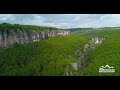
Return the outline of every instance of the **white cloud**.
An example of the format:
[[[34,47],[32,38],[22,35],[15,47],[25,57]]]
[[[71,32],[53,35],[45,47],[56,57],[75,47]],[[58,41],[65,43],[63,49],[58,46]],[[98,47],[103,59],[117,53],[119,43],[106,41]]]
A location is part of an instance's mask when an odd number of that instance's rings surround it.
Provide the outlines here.
[[[8,19],[12,17],[14,15],[10,14],[0,14],[0,20],[2,20],[3,21]]]
[[[81,27],[85,28],[84,27],[88,28],[86,27],[97,27],[114,26],[120,26],[120,14],[0,14],[0,23],[4,22],[13,23],[23,24],[36,25],[41,25],[53,27],[65,28],[69,27],[73,28],[72,27],[76,28]]]

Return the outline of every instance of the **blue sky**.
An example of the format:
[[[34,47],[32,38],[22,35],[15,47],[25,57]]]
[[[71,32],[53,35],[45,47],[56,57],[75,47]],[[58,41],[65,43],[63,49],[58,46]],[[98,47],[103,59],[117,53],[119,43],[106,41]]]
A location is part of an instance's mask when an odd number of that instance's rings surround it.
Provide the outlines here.
[[[47,26],[61,28],[94,28],[105,27],[120,26],[120,14],[0,14],[0,23],[6,22],[8,23],[17,24],[34,25]]]

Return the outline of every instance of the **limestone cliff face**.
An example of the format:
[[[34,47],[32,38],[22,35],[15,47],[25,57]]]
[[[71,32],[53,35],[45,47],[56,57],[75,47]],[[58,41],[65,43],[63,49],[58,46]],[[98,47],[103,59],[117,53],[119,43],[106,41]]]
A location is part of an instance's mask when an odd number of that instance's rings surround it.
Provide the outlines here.
[[[77,66],[79,67],[76,67],[82,70],[84,67],[89,55],[91,50],[93,50],[96,44],[100,44],[106,39],[104,38],[94,37],[96,38],[92,38],[92,40],[86,44],[85,45],[83,50],[80,54],[79,61],[78,59]]]
[[[80,56],[78,60],[76,61],[78,62],[72,63],[73,68],[76,70],[81,69],[79,70],[83,70],[89,55],[91,50],[93,50],[96,44],[100,44],[106,39],[104,38],[94,37],[96,38],[92,38],[88,43],[84,45],[83,51],[78,50],[77,52],[80,52],[79,55]]]
[[[47,38],[60,35],[65,36],[69,34],[70,32],[69,31],[61,30],[47,30],[43,31],[35,30],[18,30],[20,29],[14,30],[10,29],[8,30],[0,30],[0,49],[6,48],[11,46],[16,43],[21,44],[30,43],[34,42],[39,41],[42,39],[47,39]]]

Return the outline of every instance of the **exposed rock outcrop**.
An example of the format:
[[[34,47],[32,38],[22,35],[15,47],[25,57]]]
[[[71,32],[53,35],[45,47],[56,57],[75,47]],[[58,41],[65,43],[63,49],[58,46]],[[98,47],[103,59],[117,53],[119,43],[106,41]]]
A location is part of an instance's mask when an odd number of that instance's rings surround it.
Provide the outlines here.
[[[80,69],[81,70],[84,68],[85,64],[85,63],[87,60],[91,50],[93,49],[96,44],[99,44],[103,42],[104,39],[105,41],[105,38],[104,38],[94,37],[96,38],[91,38],[93,39],[88,42],[90,43],[85,44],[84,47],[83,51],[79,51],[80,53],[79,54],[79,58],[77,62],[76,63],[72,63],[73,68],[76,70]]]
[[[8,30],[0,30],[0,49],[6,48],[11,46],[16,43],[19,44],[23,44],[30,43],[34,42],[39,41],[42,39],[47,39],[47,38],[60,35],[65,36],[69,34],[70,32],[69,31],[61,30],[47,30],[43,31],[37,30],[21,30],[17,29],[17,30],[10,29]]]

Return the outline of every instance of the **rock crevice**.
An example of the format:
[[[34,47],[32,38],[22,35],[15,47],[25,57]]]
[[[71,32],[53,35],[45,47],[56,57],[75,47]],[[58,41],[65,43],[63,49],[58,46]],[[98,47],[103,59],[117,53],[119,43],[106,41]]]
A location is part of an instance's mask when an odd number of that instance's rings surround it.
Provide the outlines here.
[[[79,51],[80,53],[79,54],[79,58],[76,63],[72,63],[73,68],[76,70],[83,70],[84,67],[89,55],[91,50],[93,50],[96,44],[101,44],[105,39],[106,38],[94,37],[96,38],[92,38],[88,43],[84,45],[84,47],[83,51]]]

